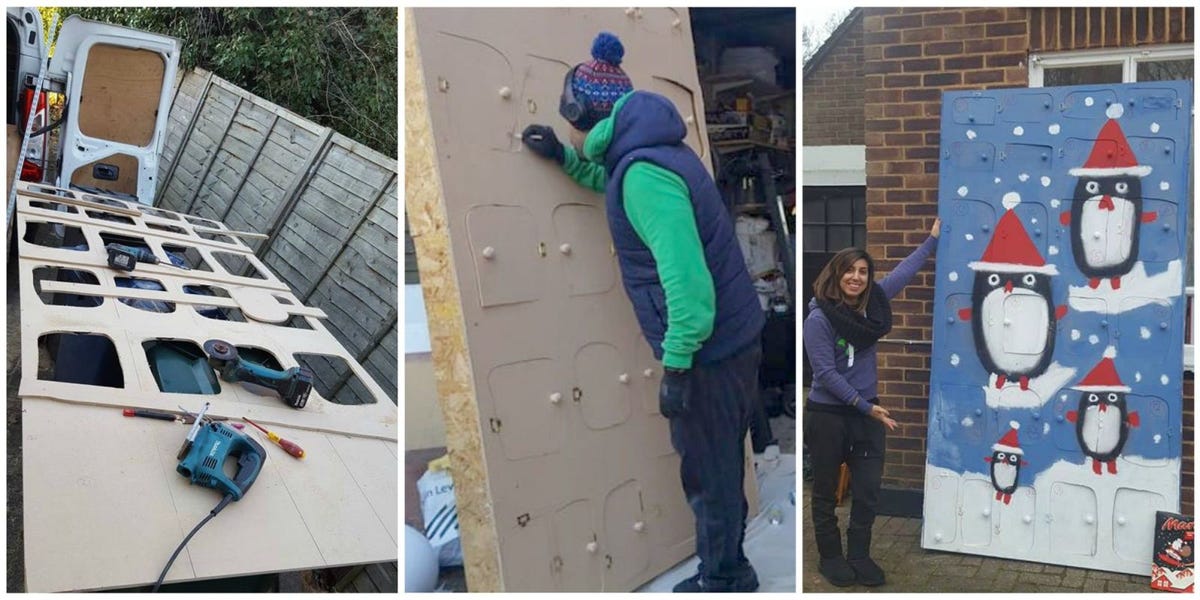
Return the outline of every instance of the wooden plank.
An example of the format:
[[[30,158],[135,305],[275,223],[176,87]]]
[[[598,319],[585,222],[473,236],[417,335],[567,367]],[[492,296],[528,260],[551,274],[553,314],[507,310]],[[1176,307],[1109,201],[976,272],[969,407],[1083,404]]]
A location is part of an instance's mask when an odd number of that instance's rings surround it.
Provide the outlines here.
[[[249,162],[246,171],[237,187],[234,191],[228,206],[220,218],[221,221],[225,221],[229,215],[241,192],[249,179],[249,175],[254,169],[260,156],[272,133],[279,118],[278,115],[273,115],[270,125],[265,133],[262,137],[261,142],[254,150],[252,157]],[[264,235],[260,239],[266,239]]]
[[[353,237],[357,235],[370,210],[363,210],[355,223],[348,229],[346,234],[337,245],[340,249],[325,269],[313,282],[311,286],[301,295],[302,302],[306,302],[318,285],[342,255]],[[386,181],[376,196],[368,206],[375,207],[395,183],[397,174],[393,173],[391,178]]]
[[[170,165],[167,169],[165,176],[160,178],[158,193],[155,195],[159,199],[156,205],[164,205],[168,202],[163,195],[172,181],[175,172],[178,166],[180,159],[185,153],[185,149],[194,130],[204,102],[211,88],[213,77],[212,72],[205,72],[203,90],[197,100],[196,108],[189,118],[181,141]]]
[[[212,166],[220,152],[230,128],[233,124],[241,107],[242,99],[239,97],[236,105],[232,111],[222,130],[220,137],[210,149],[210,155],[201,173],[194,183],[194,190],[188,202],[187,207],[183,212],[191,212],[197,198],[201,190],[204,186],[204,182]]]
[[[292,210],[299,197],[302,190],[314,172],[319,159],[321,159],[328,150],[334,132],[330,129],[326,129],[321,141],[310,155],[304,168],[288,187],[283,196],[282,201],[269,221],[270,225],[264,229],[269,238],[257,248],[256,253],[260,258],[266,255],[274,241],[281,222]]]

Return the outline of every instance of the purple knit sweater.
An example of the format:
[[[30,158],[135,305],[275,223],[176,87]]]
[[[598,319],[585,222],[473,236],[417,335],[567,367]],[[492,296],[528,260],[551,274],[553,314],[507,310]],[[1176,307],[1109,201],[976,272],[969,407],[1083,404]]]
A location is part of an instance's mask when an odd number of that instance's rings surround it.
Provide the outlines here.
[[[854,349],[854,364],[849,366],[850,350],[849,346],[837,347],[836,342],[839,337],[828,319],[813,299],[808,306],[812,310],[804,322],[803,335],[804,345],[812,370],[813,379],[808,401],[821,404],[851,406],[868,415],[872,406],[867,400],[877,397],[877,344],[865,349]],[[938,240],[932,236],[927,239],[886,276],[877,282],[889,300],[898,295],[922,267],[935,248]]]

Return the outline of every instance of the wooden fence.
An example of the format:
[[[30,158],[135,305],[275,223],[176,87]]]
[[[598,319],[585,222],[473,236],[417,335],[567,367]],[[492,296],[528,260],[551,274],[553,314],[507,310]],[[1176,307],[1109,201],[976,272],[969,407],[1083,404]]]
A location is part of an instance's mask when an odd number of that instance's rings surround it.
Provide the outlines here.
[[[397,161],[252,94],[201,68],[179,78],[159,166],[156,206],[224,222],[232,229],[265,233],[269,239],[248,241],[259,258],[307,305],[319,307],[329,315],[326,326],[396,402],[398,342],[398,222]],[[315,370],[319,385],[337,395],[358,396],[349,369],[331,363]]]

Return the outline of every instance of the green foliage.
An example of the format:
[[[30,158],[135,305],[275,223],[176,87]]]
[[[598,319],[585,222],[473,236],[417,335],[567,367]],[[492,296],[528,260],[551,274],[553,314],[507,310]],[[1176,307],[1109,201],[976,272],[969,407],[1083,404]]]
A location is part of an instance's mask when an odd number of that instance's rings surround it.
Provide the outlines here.
[[[341,7],[305,8],[159,8],[66,7],[43,9],[43,18],[49,25],[48,11],[59,10],[62,20],[75,13],[85,18],[177,37],[182,43],[181,70],[200,66],[235,84],[318,123],[327,126],[388,156],[395,156],[398,138],[398,92],[397,88],[398,16],[395,8]]]

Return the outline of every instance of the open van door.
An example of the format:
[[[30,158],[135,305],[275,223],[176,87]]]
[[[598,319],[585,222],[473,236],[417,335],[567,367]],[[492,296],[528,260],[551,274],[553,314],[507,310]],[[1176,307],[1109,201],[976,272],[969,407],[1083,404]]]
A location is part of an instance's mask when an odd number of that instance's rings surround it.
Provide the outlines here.
[[[33,90],[47,50],[43,38],[43,24],[39,11],[33,7],[7,7],[7,101],[6,112],[7,172],[10,178],[15,170],[26,126],[31,120],[33,131],[45,127],[47,115],[46,93],[39,95],[37,105],[33,106]],[[49,134],[43,133],[30,137],[27,152],[20,173],[20,180],[41,182],[44,176]]]
[[[143,204],[152,204],[155,196],[157,164],[165,134],[173,87],[179,60],[180,44],[176,38],[88,20],[72,15],[62,24],[49,70],[52,78],[67,80],[67,114],[61,134],[61,163],[57,184],[61,187],[73,187],[134,199]]]

